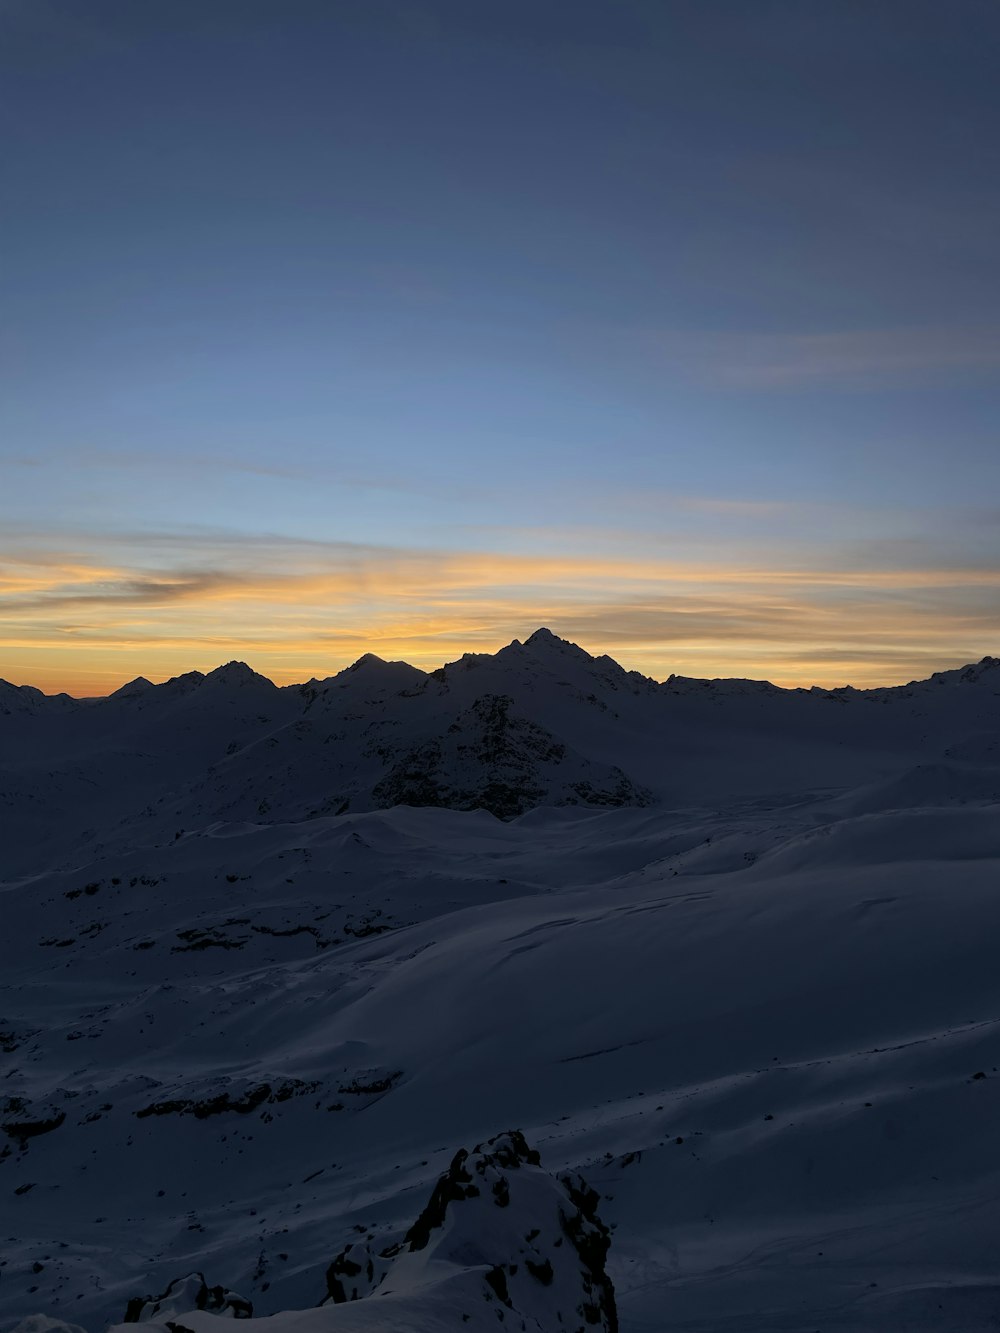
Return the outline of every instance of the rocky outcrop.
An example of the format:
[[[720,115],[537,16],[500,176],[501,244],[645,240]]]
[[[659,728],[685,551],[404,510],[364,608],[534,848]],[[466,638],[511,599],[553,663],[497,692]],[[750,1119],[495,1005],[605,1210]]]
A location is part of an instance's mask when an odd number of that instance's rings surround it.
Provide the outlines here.
[[[7,1096],[0,1105],[0,1131],[18,1144],[23,1152],[26,1148],[29,1140],[52,1132],[62,1126],[66,1119],[66,1112],[49,1103],[40,1108],[21,1096]]]
[[[597,1214],[598,1194],[577,1174],[549,1174],[520,1131],[502,1133],[469,1151],[461,1149],[432,1188],[428,1201],[409,1228],[378,1237],[371,1230],[339,1251],[326,1270],[326,1295],[313,1310],[286,1311],[255,1318],[267,1333],[284,1333],[301,1328],[332,1333],[369,1333],[373,1329],[405,1329],[420,1333],[451,1327],[482,1333],[501,1327],[526,1333],[618,1333],[615,1293],[605,1265],[611,1237]],[[136,1322],[148,1324],[150,1333],[211,1333],[217,1316],[248,1318],[254,1314],[250,1302],[221,1286],[209,1287],[200,1271],[174,1281],[158,1296],[133,1297],[115,1333]]]
[[[598,1195],[578,1174],[550,1175],[520,1132],[510,1130],[469,1151],[460,1150],[435,1185],[425,1207],[405,1234],[351,1243],[336,1256],[326,1272],[329,1303],[342,1304],[420,1284],[419,1274],[443,1263],[466,1268],[469,1279],[461,1294],[469,1309],[456,1309],[456,1319],[471,1319],[480,1302],[492,1307],[501,1324],[509,1319],[513,1327],[587,1333],[590,1329],[616,1333],[618,1325],[613,1285],[605,1267],[611,1236],[597,1214]]]
[[[436,806],[462,810],[484,809],[502,819],[512,819],[539,805],[645,806],[650,800],[649,794],[634,784],[620,768],[587,760],[544,728],[514,713],[511,696],[487,694],[475,700],[440,737],[433,737],[405,753],[371,791],[376,809],[399,805]]]
[[[175,1317],[198,1310],[239,1319],[252,1317],[253,1307],[251,1302],[219,1285],[209,1287],[200,1271],[172,1281],[161,1295],[132,1298],[128,1303],[123,1322],[128,1323],[159,1321],[169,1329],[173,1327]]]
[[[210,1096],[200,1098],[178,1097],[157,1101],[135,1110],[134,1115],[140,1119],[154,1116],[190,1114],[200,1120],[228,1112],[249,1115],[263,1105],[284,1102],[294,1097],[312,1094],[321,1086],[318,1082],[295,1079],[286,1079],[276,1084],[264,1083],[247,1087],[243,1092],[235,1094],[227,1089]]]

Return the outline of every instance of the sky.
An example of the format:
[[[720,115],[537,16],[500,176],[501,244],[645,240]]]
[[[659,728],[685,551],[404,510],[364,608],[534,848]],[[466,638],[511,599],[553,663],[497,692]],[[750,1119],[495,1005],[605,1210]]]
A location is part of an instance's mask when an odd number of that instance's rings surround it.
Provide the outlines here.
[[[52,691],[103,694],[140,673],[154,680],[240,658],[281,683],[332,674],[367,650],[426,667],[525,637],[540,625],[651,675],[756,676],[786,684],[897,683],[1000,650],[1000,8],[982,0],[321,0],[0,0],[0,677]]]

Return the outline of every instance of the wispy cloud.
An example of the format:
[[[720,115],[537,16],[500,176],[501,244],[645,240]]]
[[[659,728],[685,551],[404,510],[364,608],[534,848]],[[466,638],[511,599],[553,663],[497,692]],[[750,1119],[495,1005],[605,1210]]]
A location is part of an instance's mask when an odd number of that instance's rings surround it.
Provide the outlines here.
[[[194,479],[205,476],[242,476],[310,484],[320,483],[333,484],[349,489],[396,492],[407,494],[442,493],[442,485],[414,477],[404,477],[397,474],[360,471],[355,465],[332,457],[321,459],[302,459],[295,463],[274,463],[250,456],[244,457],[203,451],[198,454],[143,450],[74,449],[41,451],[37,454],[0,455],[0,468],[72,471],[84,473],[148,473]],[[473,487],[454,488],[455,493],[468,497]]]
[[[466,649],[490,650],[543,624],[651,674],[763,675],[787,683],[873,682],[900,679],[993,650],[1000,613],[1000,568],[801,568],[689,560],[422,550],[261,537],[238,542],[235,535],[148,533],[141,566],[132,546],[78,537],[76,549],[56,553],[24,543],[0,563],[0,676],[63,687],[110,688],[139,671],[152,678],[242,655],[282,682],[331,673],[368,649],[431,667]]]
[[[1000,326],[963,328],[945,327],[908,327],[813,333],[733,333],[651,332],[647,341],[668,366],[680,375],[700,383],[731,389],[795,389],[830,383],[861,387],[893,381],[907,383],[927,376],[992,374],[1000,368]]]

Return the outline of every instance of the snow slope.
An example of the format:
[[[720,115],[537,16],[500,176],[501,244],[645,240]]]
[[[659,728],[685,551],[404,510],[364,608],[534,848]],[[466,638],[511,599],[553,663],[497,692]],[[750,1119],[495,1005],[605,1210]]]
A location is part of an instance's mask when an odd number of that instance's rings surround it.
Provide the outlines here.
[[[241,666],[84,703],[6,689],[0,724],[0,906],[0,1200],[0,1329],[38,1311],[96,1333],[124,1319],[129,1304],[195,1272],[246,1300],[276,1331],[465,1326],[566,1327],[587,1302],[587,1274],[558,1241],[569,1173],[597,1191],[590,1209],[611,1229],[607,1262],[623,1330],[988,1330],[1000,1320],[1000,1162],[994,1144],[1000,1106],[1000,803],[1000,663],[994,659],[891,691],[783,691],[744,682],[650,682],[542,632],[493,656],[465,658],[430,676],[370,658],[333,680],[280,691]],[[424,1248],[385,1256],[413,1227],[462,1147],[483,1146],[463,1169],[490,1187],[460,1202]],[[203,1333],[222,1315],[198,1304],[199,1280],[173,1290],[170,1321]],[[338,1255],[343,1288],[361,1277],[357,1302],[329,1304]],[[415,791],[436,804],[374,808]],[[535,1265],[553,1264],[552,1284],[530,1276],[523,1248]],[[490,1203],[499,1175],[506,1177],[510,1208]],[[501,1266],[509,1307],[486,1276]]]

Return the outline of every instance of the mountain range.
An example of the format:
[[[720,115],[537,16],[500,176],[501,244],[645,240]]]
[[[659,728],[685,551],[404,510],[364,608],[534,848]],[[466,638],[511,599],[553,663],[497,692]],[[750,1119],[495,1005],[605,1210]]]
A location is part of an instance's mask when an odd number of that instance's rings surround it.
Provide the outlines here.
[[[763,682],[672,677],[660,684],[541,630],[493,654],[469,654],[431,674],[368,654],[334,677],[281,688],[235,661],[206,674],[191,672],[154,686],[140,676],[105,699],[79,700],[0,682],[0,808],[17,827],[35,827],[52,849],[69,853],[82,840],[102,846],[153,843],[213,820],[283,822],[405,805],[485,810],[508,819],[539,806],[631,807],[706,804],[904,778],[913,766],[944,765],[974,790],[992,781],[990,740],[1000,734],[1000,659],[992,658],[904,686],[875,689],[781,689]]]

